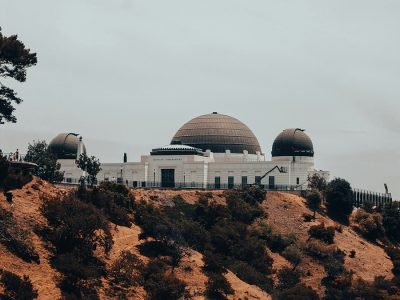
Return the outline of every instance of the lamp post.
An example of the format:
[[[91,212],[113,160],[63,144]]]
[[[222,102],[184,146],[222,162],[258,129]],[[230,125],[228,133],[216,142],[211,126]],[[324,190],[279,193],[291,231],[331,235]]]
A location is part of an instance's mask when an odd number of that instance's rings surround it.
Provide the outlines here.
[[[122,184],[123,182],[123,167],[121,164],[120,169],[120,178]]]

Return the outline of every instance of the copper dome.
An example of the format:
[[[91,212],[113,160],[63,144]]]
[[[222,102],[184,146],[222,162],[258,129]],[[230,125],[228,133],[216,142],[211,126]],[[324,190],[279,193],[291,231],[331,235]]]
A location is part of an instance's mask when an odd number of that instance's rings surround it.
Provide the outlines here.
[[[77,159],[78,148],[79,144],[79,139],[78,134],[72,133],[61,133],[54,137],[47,148],[59,159]],[[83,151],[86,152],[85,146],[83,144]]]
[[[275,140],[272,147],[272,157],[283,156],[306,156],[313,157],[314,155],[313,143],[309,137],[304,131],[305,130],[297,128],[295,129],[287,129],[280,133]]]
[[[189,121],[180,128],[172,139],[171,144],[181,144],[190,146],[201,149],[204,151],[208,149],[215,153],[223,153],[227,150],[229,150],[233,153],[243,153],[244,150],[247,150],[249,154],[256,154],[256,152],[261,152],[261,148],[257,139],[251,130],[244,124],[235,118],[214,112],[215,113],[199,116]]]

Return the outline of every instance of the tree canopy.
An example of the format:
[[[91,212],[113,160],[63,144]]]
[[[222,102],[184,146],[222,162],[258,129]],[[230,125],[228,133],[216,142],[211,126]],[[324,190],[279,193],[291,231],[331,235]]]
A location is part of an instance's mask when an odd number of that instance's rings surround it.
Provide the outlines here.
[[[49,151],[47,143],[44,141],[38,141],[31,144],[29,144],[27,153],[25,157],[25,161],[31,162],[36,164],[39,166],[33,171],[33,175],[50,182],[58,182],[63,180],[64,173],[60,171],[61,165],[57,162],[57,158]]]
[[[1,31],[1,26],[0,29],[0,78],[11,78],[21,82],[26,82],[26,68],[36,65],[37,61],[36,53],[31,53],[18,38],[17,35],[12,35],[8,37],[4,36]],[[17,120],[13,113],[15,109],[14,104],[20,104],[23,100],[18,97],[16,92],[12,89],[6,86],[0,81],[0,124],[4,124],[4,122],[10,122],[15,123]]]
[[[330,182],[327,186],[325,195],[326,199],[328,212],[330,216],[347,221],[348,217],[351,213],[353,209],[353,202],[352,191],[350,183],[344,179],[336,178]]]
[[[89,157],[86,153],[81,153],[77,161],[77,164],[79,168],[87,173],[86,176],[85,180],[92,186],[96,183],[97,179],[96,177],[97,175],[101,170],[101,165],[99,159],[98,159],[94,156]]]

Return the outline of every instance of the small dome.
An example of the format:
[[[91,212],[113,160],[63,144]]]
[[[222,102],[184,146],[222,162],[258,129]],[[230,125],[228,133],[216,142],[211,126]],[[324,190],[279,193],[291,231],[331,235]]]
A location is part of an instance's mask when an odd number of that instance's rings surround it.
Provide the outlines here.
[[[280,133],[275,140],[272,147],[272,157],[285,156],[303,156],[314,157],[313,143],[307,134],[305,134],[303,129],[287,129]]]
[[[244,150],[247,150],[249,154],[256,154],[256,152],[261,152],[261,148],[257,139],[251,130],[244,124],[235,118],[214,112],[214,113],[200,116],[191,120],[182,126],[176,133],[171,142],[172,145],[178,144],[187,145],[200,149],[203,151],[210,150],[215,153],[223,153],[227,150],[229,150],[233,153],[243,153]]]
[[[54,137],[47,148],[59,159],[76,159],[77,157],[79,143],[79,139],[78,134],[72,133],[61,133]],[[83,146],[83,151],[86,152],[85,144]]]

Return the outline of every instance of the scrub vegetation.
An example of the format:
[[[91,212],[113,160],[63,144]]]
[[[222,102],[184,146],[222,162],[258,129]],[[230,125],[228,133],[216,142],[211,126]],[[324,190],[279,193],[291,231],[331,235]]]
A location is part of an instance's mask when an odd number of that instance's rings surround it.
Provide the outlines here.
[[[325,216],[327,212],[323,203],[317,210],[319,214],[308,222],[303,221],[302,214],[311,211],[306,208],[308,201],[295,196],[296,201],[302,201],[302,208],[294,219],[296,226],[284,230],[282,220],[276,219],[277,209],[290,211],[301,204],[287,200],[277,201],[277,196],[292,199],[284,193],[266,193],[256,187],[220,192],[183,191],[176,190],[167,197],[160,191],[138,189],[130,190],[123,185],[112,183],[103,183],[97,187],[89,188],[81,187],[68,193],[42,193],[45,183],[37,180],[26,194],[41,193],[42,197],[39,211],[41,220],[31,233],[21,226],[16,217],[10,210],[0,206],[1,219],[6,221],[1,229],[2,244],[9,252],[28,263],[37,264],[47,260],[52,269],[57,271],[56,282],[63,298],[107,298],[188,299],[195,295],[187,279],[195,274],[203,276],[203,287],[199,295],[212,299],[233,299],[237,291],[231,276],[235,276],[242,282],[257,287],[275,299],[364,299],[396,299],[399,295],[400,261],[399,238],[396,229],[400,221],[397,204],[380,209],[368,208],[360,209],[349,217],[350,226],[338,225]],[[356,275],[349,266],[362,258],[362,251],[358,247],[343,249],[343,240],[351,228],[362,236],[365,244],[369,241],[384,249],[393,262],[393,277],[378,276],[368,281]],[[35,299],[37,293],[29,278],[18,273],[13,276],[3,272],[5,280],[0,283],[4,295],[19,293],[28,293],[27,299]],[[137,231],[135,245],[129,248],[129,241],[115,253],[114,245],[121,242],[114,236],[124,228]],[[34,233],[39,237],[48,254],[43,259],[43,247],[32,241]],[[202,264],[193,266],[194,254],[199,255]],[[320,288],[308,279],[317,277]],[[322,198],[327,195],[325,191],[318,190]],[[273,204],[270,197],[275,199]]]

